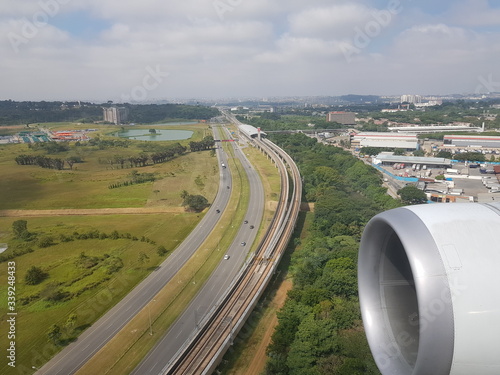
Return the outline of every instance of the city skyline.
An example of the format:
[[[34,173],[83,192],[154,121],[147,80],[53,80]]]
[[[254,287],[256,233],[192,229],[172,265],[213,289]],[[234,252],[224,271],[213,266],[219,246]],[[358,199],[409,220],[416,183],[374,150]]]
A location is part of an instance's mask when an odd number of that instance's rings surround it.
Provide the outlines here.
[[[497,62],[500,57],[500,4],[486,0],[441,1],[381,0],[338,1],[316,0],[310,2],[275,0],[189,0],[181,2],[150,0],[144,2],[105,0],[33,0],[20,2],[7,0],[0,5],[0,50],[2,54],[0,100],[86,100],[125,102],[145,102],[183,97],[256,97],[361,94],[400,95],[405,94],[438,95],[500,91],[500,73]]]

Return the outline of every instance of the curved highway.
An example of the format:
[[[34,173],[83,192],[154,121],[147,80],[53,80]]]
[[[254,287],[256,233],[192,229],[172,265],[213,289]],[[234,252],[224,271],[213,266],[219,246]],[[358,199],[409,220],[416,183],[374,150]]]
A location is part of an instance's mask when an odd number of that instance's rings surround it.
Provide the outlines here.
[[[159,374],[177,375],[186,374],[192,375],[209,374],[215,369],[227,349],[231,345],[232,339],[243,325],[260,296],[269,282],[285,250],[293,231],[300,207],[302,188],[302,183],[299,171],[293,160],[281,149],[267,140],[259,141],[255,140],[255,145],[268,154],[276,163],[280,171],[282,186],[278,208],[272,223],[262,243],[256,253],[239,275],[220,303],[199,330],[186,344],[173,360],[171,360]],[[288,177],[287,166],[291,177],[290,181]]]
[[[185,311],[170,328],[168,332],[131,374],[137,375],[150,374],[158,375],[188,340],[192,336],[198,331],[201,321],[205,319],[208,312],[213,309],[215,305],[227,290],[244,263],[250,247],[254,241],[263,214],[264,204],[264,191],[259,174],[254,170],[241,149],[237,146],[236,142],[232,142],[235,155],[240,161],[248,178],[250,186],[250,193],[249,208],[245,217],[248,223],[234,223],[241,226],[232,244],[226,252],[230,259],[222,261]],[[250,225],[254,225],[255,229],[250,229]],[[246,245],[242,246],[243,241]]]
[[[76,341],[65,348],[36,372],[37,374],[60,375],[68,375],[73,374],[95,354],[139,312],[148,304],[151,300],[171,279],[177,272],[191,257],[215,227],[220,217],[220,213],[216,213],[216,209],[224,210],[229,200],[231,190],[226,188],[232,184],[232,178],[229,168],[221,168],[218,193],[211,207],[195,229],[190,234],[178,247],[161,265],[136,287],[122,300],[106,313],[80,336]],[[228,164],[227,155],[218,148],[217,152],[218,162]],[[214,127],[214,136],[218,139],[218,129]],[[247,233],[241,233],[241,238],[246,238]]]

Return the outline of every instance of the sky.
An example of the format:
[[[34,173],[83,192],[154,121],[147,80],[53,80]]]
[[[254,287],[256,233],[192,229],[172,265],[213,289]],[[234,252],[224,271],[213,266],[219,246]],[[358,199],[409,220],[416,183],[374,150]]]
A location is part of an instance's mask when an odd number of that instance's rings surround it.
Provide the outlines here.
[[[436,95],[482,93],[500,90],[500,0],[158,0],[1,0],[0,5],[0,100],[78,100],[128,102],[147,102],[180,98],[267,98],[279,96],[330,96],[350,94],[398,95],[405,94]]]

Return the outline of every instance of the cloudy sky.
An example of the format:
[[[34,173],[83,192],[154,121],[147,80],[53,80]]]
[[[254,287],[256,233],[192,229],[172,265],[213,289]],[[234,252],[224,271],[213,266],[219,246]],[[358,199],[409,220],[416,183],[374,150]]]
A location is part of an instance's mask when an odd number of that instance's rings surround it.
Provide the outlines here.
[[[76,100],[149,101],[159,99],[364,94],[440,94],[500,91],[500,0],[168,0],[0,0],[0,100]]]

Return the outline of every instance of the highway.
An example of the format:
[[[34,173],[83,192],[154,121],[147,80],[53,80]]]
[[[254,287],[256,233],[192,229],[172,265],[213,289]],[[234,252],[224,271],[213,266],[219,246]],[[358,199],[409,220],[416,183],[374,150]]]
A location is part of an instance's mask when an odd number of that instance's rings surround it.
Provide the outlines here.
[[[216,212],[216,208],[223,211],[228,203],[231,191],[227,186],[232,186],[232,177],[229,168],[221,168],[218,193],[211,207],[199,224],[179,246],[162,264],[137,286],[122,300],[112,308],[88,329],[74,342],[69,345],[38,370],[35,374],[64,375],[73,374],[115,335],[129,321],[150,302],[153,298],[171,279],[185,263],[196,251],[206,238],[216,226],[221,214]],[[226,153],[219,148],[217,152],[218,162],[228,164]],[[218,128],[214,128],[214,138],[218,138]],[[247,233],[241,233],[241,238],[246,238]]]
[[[213,309],[215,305],[227,290],[244,263],[250,247],[254,241],[263,214],[264,202],[264,191],[260,177],[251,165],[242,151],[235,142],[231,142],[236,156],[241,162],[247,175],[250,186],[250,193],[249,208],[246,216],[247,224],[234,223],[241,226],[231,246],[227,249],[226,254],[230,256],[228,260],[222,261],[185,311],[172,326],[167,333],[155,347],[145,358],[131,374],[135,375],[150,374],[158,375],[194,333],[198,331],[201,321],[205,319],[208,312]],[[250,229],[250,225],[254,225],[255,229]],[[245,247],[240,244],[246,242]]]
[[[255,140],[255,146],[267,153],[277,165],[280,171],[282,186],[278,208],[272,223],[263,241],[257,250],[255,256],[251,258],[230,287],[222,300],[199,328],[174,359],[170,361],[160,373],[154,372],[161,375],[204,374],[211,374],[215,369],[237,333],[242,326],[269,282],[285,250],[293,231],[300,208],[302,189],[302,183],[299,171],[293,160],[281,149],[267,140]],[[287,178],[289,170],[291,179]]]

